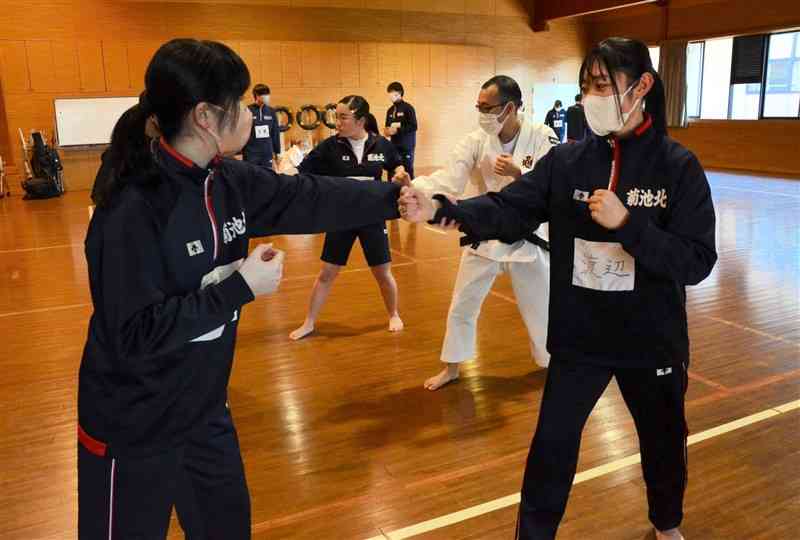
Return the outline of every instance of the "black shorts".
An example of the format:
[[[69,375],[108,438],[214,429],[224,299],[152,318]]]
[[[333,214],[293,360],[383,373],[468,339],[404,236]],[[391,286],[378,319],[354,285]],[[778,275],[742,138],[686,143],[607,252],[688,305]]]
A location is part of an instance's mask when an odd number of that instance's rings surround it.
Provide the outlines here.
[[[327,233],[325,239],[321,260],[328,263],[341,266],[346,266],[354,242],[358,237],[367,262],[371,268],[391,262],[388,234],[385,223],[380,223],[352,230]]]

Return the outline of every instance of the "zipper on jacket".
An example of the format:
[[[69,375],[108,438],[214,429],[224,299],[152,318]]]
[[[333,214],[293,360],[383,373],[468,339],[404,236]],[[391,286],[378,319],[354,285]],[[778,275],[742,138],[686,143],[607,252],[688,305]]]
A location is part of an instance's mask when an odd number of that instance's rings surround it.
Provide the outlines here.
[[[211,186],[213,179],[214,172],[212,171],[207,177],[204,184],[205,204],[207,212],[211,225],[214,242],[214,260],[216,260],[219,253],[219,238],[216,218],[213,207],[211,193]]]

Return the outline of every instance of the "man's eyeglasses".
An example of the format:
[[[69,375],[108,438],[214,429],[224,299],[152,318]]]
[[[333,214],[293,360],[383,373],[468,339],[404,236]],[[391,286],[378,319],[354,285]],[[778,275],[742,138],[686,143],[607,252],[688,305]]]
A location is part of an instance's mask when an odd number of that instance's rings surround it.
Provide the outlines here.
[[[476,109],[481,113],[486,114],[490,114],[497,109],[501,107],[505,107],[509,101],[508,101],[495,105],[476,105]]]

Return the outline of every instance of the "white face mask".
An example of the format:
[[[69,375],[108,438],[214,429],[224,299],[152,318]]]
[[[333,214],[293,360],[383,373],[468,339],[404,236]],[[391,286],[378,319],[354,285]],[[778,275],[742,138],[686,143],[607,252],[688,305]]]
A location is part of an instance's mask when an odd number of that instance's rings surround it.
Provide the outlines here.
[[[491,136],[498,136],[500,132],[501,132],[505,122],[501,122],[499,119],[505,111],[505,107],[499,114],[483,113],[479,113],[479,124],[482,130],[487,134]]]
[[[263,105],[269,105],[270,101],[270,94],[260,95],[260,100]]]
[[[603,137],[611,133],[617,132],[621,130],[627,122],[630,116],[639,104],[639,98],[635,101],[629,112],[621,112],[614,95],[608,96],[598,96],[589,94],[584,97],[582,101],[587,122],[591,130],[599,136]],[[620,104],[627,95],[638,83],[637,81],[626,90],[619,98]]]
[[[401,100],[402,96],[398,93],[394,92],[389,94],[389,98],[392,103],[396,103]]]

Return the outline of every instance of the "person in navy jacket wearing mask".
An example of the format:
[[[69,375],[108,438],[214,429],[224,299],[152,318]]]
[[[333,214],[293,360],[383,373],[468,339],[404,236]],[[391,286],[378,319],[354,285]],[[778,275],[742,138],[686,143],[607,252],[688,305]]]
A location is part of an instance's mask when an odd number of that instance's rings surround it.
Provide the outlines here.
[[[279,124],[275,112],[270,105],[271,94],[269,86],[262,84],[257,84],[253,90],[254,103],[248,106],[253,119],[250,137],[242,152],[244,160],[255,165],[275,170],[275,161],[281,153],[281,145]]]
[[[404,99],[404,86],[399,82],[392,82],[387,87],[387,92],[392,105],[387,111],[386,116],[384,133],[391,141],[400,155],[405,169],[413,180],[414,177],[414,165],[416,141],[418,126],[415,108]]]
[[[555,146],[531,171],[498,192],[460,201],[439,194],[431,199],[417,192],[401,196],[401,214],[415,221],[430,219],[443,224],[458,223],[467,244],[492,239],[514,242],[538,223],[550,221],[551,284],[548,347],[551,357],[538,423],[525,469],[516,537],[526,540],[553,540],[563,515],[576,470],[582,430],[586,420],[611,379],[615,378],[637,428],[651,522],[658,540],[679,539],[687,477],[685,394],[688,385],[689,345],[685,286],[696,285],[709,275],[717,259],[715,243],[715,212],[709,185],[699,160],[679,143],[667,136],[664,86],[653,66],[645,43],[625,38],[609,38],[590,50],[579,71],[586,119],[593,135],[573,144]],[[597,524],[598,537],[603,537],[601,524]]]

